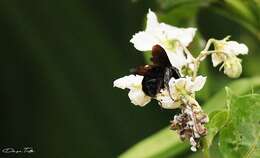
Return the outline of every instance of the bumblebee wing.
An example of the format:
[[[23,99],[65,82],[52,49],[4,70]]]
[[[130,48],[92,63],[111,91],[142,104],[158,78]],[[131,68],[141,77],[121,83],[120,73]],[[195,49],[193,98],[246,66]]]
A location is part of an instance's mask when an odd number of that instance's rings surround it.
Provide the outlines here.
[[[141,65],[143,66],[139,66],[135,68],[131,69],[130,68],[130,73],[139,75],[144,76],[149,75],[150,74],[152,69],[153,69],[154,66],[152,65]]]
[[[142,81],[142,89],[148,96],[155,97],[157,93],[159,93],[162,88],[164,88],[164,79],[163,81],[164,75],[164,68],[159,66],[152,66],[152,68],[147,71],[145,76],[144,77]]]
[[[142,81],[142,89],[145,94],[151,97],[155,97],[158,92],[159,94],[160,88],[161,90],[164,86],[164,79],[163,81],[164,73],[164,67],[162,67],[158,65],[143,65],[145,66],[140,66],[131,70],[130,69],[131,73],[140,75],[144,77]]]

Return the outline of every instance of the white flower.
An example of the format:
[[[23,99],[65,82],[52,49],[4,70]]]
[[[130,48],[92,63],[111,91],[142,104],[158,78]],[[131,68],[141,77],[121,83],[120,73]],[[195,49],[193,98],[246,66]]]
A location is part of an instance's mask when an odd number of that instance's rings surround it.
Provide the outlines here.
[[[141,31],[135,34],[131,40],[129,41],[134,44],[134,46],[137,50],[144,51],[151,51],[153,46],[158,44],[159,45],[164,48],[167,54],[172,65],[173,66],[174,66],[180,70],[182,66],[187,64],[191,62],[193,58],[190,53],[185,53],[184,51],[184,47],[187,47],[192,40],[195,34],[196,30],[195,28],[179,28],[163,23],[159,23],[157,17],[154,12],[153,13],[150,9],[147,15],[147,23],[145,31]]]
[[[151,101],[151,97],[147,96],[143,91],[142,88],[142,84],[143,76],[137,75],[130,75],[118,79],[114,81],[114,87],[117,87],[122,89],[126,89],[126,88],[130,90],[128,94],[129,97],[131,101],[134,105],[143,106],[144,106]]]
[[[241,44],[235,41],[227,41],[228,38],[226,38],[222,40],[216,40],[214,43],[214,45],[216,53],[214,53],[212,54],[212,58],[213,66],[215,67],[220,64],[223,63],[222,67],[220,68],[224,67],[224,73],[231,78],[235,78],[239,77],[242,72],[241,59],[240,60],[237,56],[241,54],[242,55],[244,55],[248,53],[248,49],[246,45],[245,44]]]
[[[194,93],[202,89],[206,81],[206,77],[201,76],[197,76],[193,82],[192,77],[181,78],[177,79],[172,78],[169,83],[170,88],[170,92],[173,99],[177,101],[185,99],[188,102],[193,104],[195,103],[197,104],[195,99],[193,97]]]
[[[168,90],[164,89],[162,90],[161,91],[161,92],[156,95],[156,100],[160,101],[159,102],[159,106],[160,104],[162,108],[169,109],[175,109],[180,107],[181,103],[180,101],[172,100],[174,99],[170,97]]]
[[[207,77],[197,76],[194,81],[192,81],[192,77],[181,78],[177,79],[173,78],[169,81],[169,85],[170,89],[169,92],[166,88],[161,90],[160,93],[157,94],[155,99],[159,101],[159,103],[163,108],[168,109],[175,109],[180,107],[183,102],[182,98],[183,100],[184,96],[187,102],[187,103],[192,104],[199,105],[195,99],[191,96],[195,93],[194,92],[201,90],[205,83]]]

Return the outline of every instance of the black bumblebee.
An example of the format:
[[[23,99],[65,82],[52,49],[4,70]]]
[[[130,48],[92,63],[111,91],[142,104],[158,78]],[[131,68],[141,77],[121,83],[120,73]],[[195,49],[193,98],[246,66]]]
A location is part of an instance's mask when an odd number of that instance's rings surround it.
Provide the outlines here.
[[[164,49],[159,45],[155,45],[152,49],[152,56],[151,60],[153,64],[149,65],[140,66],[131,71],[133,72],[131,73],[144,76],[143,80],[142,81],[142,89],[145,94],[151,97],[155,97],[157,93],[159,93],[161,89],[166,88],[169,92],[169,84],[168,84],[171,78],[173,77],[176,79],[180,78],[181,76],[177,68],[171,65],[170,61]]]

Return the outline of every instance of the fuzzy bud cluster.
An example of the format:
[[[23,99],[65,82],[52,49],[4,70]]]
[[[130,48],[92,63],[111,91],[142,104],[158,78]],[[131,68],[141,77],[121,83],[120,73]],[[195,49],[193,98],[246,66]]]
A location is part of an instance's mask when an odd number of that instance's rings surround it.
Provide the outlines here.
[[[181,140],[189,140],[189,141],[191,145],[191,149],[192,151],[196,151],[200,146],[199,142],[201,137],[205,136],[207,133],[207,129],[205,126],[205,124],[209,121],[208,118],[207,114],[205,114],[202,110],[199,105],[193,104],[192,105],[188,105],[182,106],[181,114],[177,115],[175,115],[173,120],[171,122],[171,129],[177,131],[177,132],[180,136]]]

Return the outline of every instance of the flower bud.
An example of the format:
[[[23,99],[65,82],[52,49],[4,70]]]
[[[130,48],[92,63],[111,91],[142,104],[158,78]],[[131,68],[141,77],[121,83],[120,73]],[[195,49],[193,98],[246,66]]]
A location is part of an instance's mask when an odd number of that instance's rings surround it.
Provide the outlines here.
[[[226,60],[224,63],[224,75],[225,73],[228,77],[232,78],[236,78],[240,76],[242,72],[241,60],[236,57],[231,57],[231,58]]]

